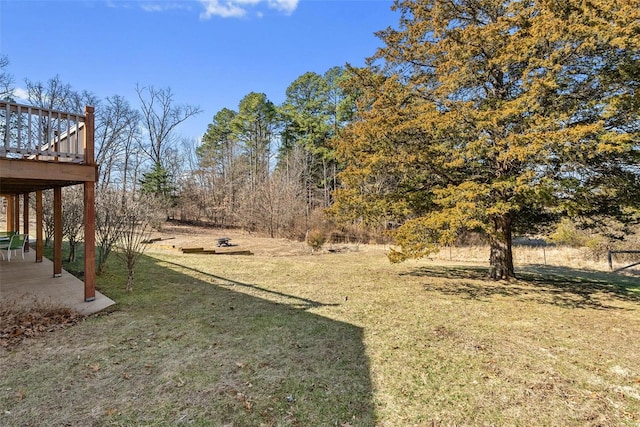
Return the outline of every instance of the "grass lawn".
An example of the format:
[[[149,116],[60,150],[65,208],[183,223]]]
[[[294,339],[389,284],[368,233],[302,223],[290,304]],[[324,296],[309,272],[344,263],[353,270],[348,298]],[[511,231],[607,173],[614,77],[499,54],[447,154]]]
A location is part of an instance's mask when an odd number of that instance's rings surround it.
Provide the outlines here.
[[[557,267],[519,266],[520,279],[511,283],[485,281],[486,269],[474,264],[445,266],[441,261],[421,260],[392,266],[381,248],[361,246],[358,251],[300,256],[215,256],[182,254],[176,250],[152,248],[140,263],[133,293],[124,292],[126,276],[115,257],[98,281],[98,289],[116,301],[117,305],[70,328],[53,332],[0,351],[0,426],[115,426],[150,425],[243,426],[476,426],[495,425],[538,426],[640,426],[640,281],[637,277]]]

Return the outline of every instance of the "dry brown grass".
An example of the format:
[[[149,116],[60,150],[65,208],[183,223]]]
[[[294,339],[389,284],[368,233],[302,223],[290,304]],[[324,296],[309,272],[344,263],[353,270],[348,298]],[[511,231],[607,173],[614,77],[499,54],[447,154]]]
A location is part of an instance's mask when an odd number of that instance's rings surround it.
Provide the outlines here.
[[[547,265],[519,265],[517,282],[489,282],[484,264],[421,259],[394,266],[385,259],[385,246],[350,246],[337,253],[310,254],[307,244],[258,238],[248,234],[175,228],[164,231],[165,240],[151,245],[133,294],[122,293],[123,277],[114,264],[100,281],[101,290],[119,302],[110,312],[0,353],[0,363],[7,368],[0,379],[0,425],[93,425],[334,426],[480,426],[489,425],[640,426],[640,281],[637,276]],[[172,246],[213,246],[221,233],[257,255],[248,257],[183,254]]]
[[[515,245],[513,249],[514,262],[515,266],[536,265],[543,265],[603,271],[608,271],[609,267],[606,256],[595,256],[585,248],[577,248],[560,246],[536,247]],[[483,264],[488,262],[489,256],[489,248],[485,246],[470,246],[464,247],[444,248],[439,252],[430,256],[429,259],[450,263],[470,262],[476,264]],[[631,264],[618,261],[615,267]],[[636,269],[636,273],[640,270]]]

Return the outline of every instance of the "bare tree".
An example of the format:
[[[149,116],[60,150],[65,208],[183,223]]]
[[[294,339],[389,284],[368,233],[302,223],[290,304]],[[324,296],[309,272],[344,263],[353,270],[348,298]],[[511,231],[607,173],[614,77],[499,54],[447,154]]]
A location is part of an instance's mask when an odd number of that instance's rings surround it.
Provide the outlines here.
[[[86,90],[79,91],[71,90],[69,97],[66,101],[66,111],[71,112],[76,112],[82,114],[84,110],[87,105],[94,106],[96,110],[101,110],[101,102],[99,98],[93,93]]]
[[[42,192],[43,214],[43,223],[44,245],[47,247],[49,247],[53,239],[54,231],[54,227],[53,190],[46,190]],[[30,203],[32,203],[32,207],[35,211],[35,198],[30,198]]]
[[[120,237],[116,245],[116,254],[125,264],[128,274],[126,288],[127,291],[133,291],[134,274],[137,263],[143,254],[148,242],[152,223],[154,222],[156,209],[152,200],[148,197],[135,198],[130,195],[122,199],[121,209],[122,215],[122,223]]]
[[[96,244],[98,249],[97,254],[98,262],[97,269],[97,273],[101,274],[104,270],[106,262],[114,247],[120,239],[123,228],[124,213],[121,207],[123,202],[124,193],[119,191],[107,188],[99,188],[96,194],[96,216],[95,220],[96,226]]]
[[[84,200],[83,195],[83,191],[81,186],[63,187],[63,198],[65,201],[62,212],[62,221],[63,235],[67,238],[69,246],[69,251],[68,262],[74,262],[76,259],[76,251],[78,243],[82,241],[83,237]]]
[[[139,148],[139,139],[137,138],[137,134],[130,133],[125,141],[124,150],[124,161],[122,167],[122,183],[121,188],[123,192],[137,193],[138,177],[140,173],[140,169],[144,161],[143,156]]]
[[[39,81],[35,82],[25,78],[25,82],[27,93],[27,99],[29,103],[37,107],[48,109],[64,111],[73,113],[82,114],[86,105],[91,105],[97,108],[100,103],[99,98],[91,92],[85,90],[81,91],[74,90],[70,84],[64,83],[58,75],[57,75],[44,82]]]
[[[71,86],[63,82],[58,75],[45,82],[34,82],[28,79],[25,80],[28,102],[34,106],[48,109],[61,110],[66,110],[68,102],[71,96],[72,90]]]
[[[169,88],[157,89],[152,86],[142,87],[138,85],[136,89],[140,102],[140,106],[142,117],[142,124],[147,132],[149,140],[147,144],[141,144],[143,150],[152,162],[167,167],[163,161],[165,152],[176,142],[175,131],[176,127],[191,117],[198,114],[203,111],[197,106],[175,104],[172,90]]]
[[[12,97],[14,90],[13,86],[14,80],[13,76],[6,70],[9,64],[9,58],[5,55],[0,55],[0,99],[8,99]]]
[[[128,169],[129,159],[129,153],[127,149],[132,146],[131,141],[140,139],[138,126],[140,119],[140,114],[130,107],[129,103],[123,97],[116,95],[106,99],[101,108],[96,110],[96,121],[95,132],[96,150],[95,159],[99,169],[99,188],[105,189],[113,183],[126,181],[125,175]]]
[[[181,148],[181,166],[179,170],[174,173],[179,173],[177,181],[178,195],[177,202],[180,213],[181,220],[185,220],[189,219],[200,220],[205,213],[205,197],[203,174],[199,172],[198,159],[196,153],[197,140],[182,139]]]
[[[296,219],[302,216],[305,208],[304,197],[304,190],[298,181],[291,180],[286,174],[281,171],[277,171],[266,181],[260,184],[260,188],[254,200],[256,204],[260,230],[265,232],[271,237],[281,237],[286,233],[290,234],[294,232]]]

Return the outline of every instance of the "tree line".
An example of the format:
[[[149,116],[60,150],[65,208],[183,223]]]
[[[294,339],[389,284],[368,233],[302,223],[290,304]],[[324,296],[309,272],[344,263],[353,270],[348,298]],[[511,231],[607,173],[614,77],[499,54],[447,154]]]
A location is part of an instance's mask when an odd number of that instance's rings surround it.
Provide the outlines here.
[[[243,97],[236,109],[224,108],[215,114],[202,140],[202,144],[196,148],[196,165],[188,179],[182,186],[180,206],[184,209],[191,208],[191,217],[202,218],[219,226],[238,226],[253,231],[264,232],[271,236],[303,237],[310,228],[321,226],[323,210],[332,205],[332,194],[338,183],[339,166],[331,142],[350,119],[354,106],[352,98],[346,94],[340,85],[347,72],[341,67],[335,67],[322,74],[307,71],[288,86],[285,101],[279,106],[273,104],[264,93],[252,92]]]

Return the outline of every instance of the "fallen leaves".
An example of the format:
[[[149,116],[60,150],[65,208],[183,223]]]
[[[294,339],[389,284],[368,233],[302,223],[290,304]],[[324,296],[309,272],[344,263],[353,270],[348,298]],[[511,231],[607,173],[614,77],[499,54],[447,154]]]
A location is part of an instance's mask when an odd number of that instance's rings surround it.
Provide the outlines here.
[[[64,307],[43,304],[35,302],[21,305],[11,304],[0,308],[0,347],[9,348],[18,345],[26,339],[36,337],[46,333],[70,327],[83,320],[84,316],[68,308]]]
[[[252,410],[253,406],[253,404],[249,399],[244,393],[238,392],[236,395],[236,400],[237,400],[242,403],[245,408],[245,409],[249,414]]]

